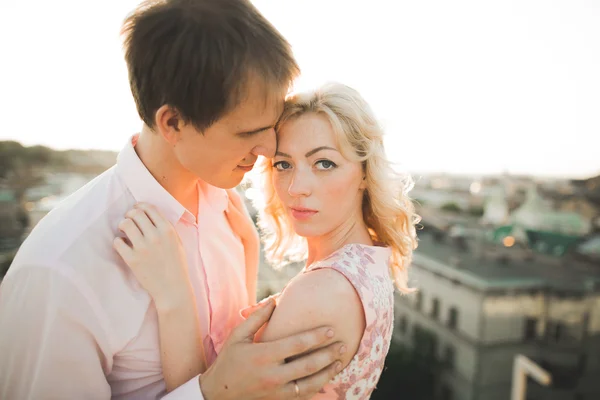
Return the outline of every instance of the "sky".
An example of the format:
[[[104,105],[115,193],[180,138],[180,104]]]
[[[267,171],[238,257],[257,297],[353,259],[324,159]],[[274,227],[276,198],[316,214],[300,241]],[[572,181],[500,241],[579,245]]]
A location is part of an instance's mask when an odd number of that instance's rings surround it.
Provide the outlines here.
[[[386,146],[389,158],[411,171],[475,174],[507,173],[580,178],[600,174],[600,2],[591,0],[427,0],[378,0],[362,1],[340,0],[254,0],[256,6],[290,42],[303,73],[295,88],[309,89],[327,81],[338,81],[354,87],[368,100],[386,130]],[[77,0],[0,1],[0,6],[0,108],[3,112],[0,140],[17,140],[27,145],[41,144],[60,149],[75,148],[120,150],[130,135],[142,127],[129,90],[119,31],[123,19],[139,2],[130,0],[81,1]]]

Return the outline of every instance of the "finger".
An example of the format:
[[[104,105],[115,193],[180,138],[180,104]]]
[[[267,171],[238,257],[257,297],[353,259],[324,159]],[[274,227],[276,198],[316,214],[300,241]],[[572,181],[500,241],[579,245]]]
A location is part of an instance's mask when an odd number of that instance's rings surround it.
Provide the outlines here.
[[[285,391],[290,393],[290,398],[311,399],[342,370],[342,365],[339,361],[334,363],[326,368],[311,376],[297,381],[299,392],[299,396],[296,397],[294,382],[290,382],[285,388]]]
[[[163,230],[168,228],[172,226],[168,220],[153,206],[147,203],[138,203],[134,207],[144,211],[153,223],[158,229]]]
[[[280,294],[275,294],[265,298],[256,304],[254,304],[245,308],[241,310],[240,311],[240,315],[245,319],[246,319],[253,313],[260,308],[266,304],[264,303],[272,299],[274,299],[275,303],[276,303],[276,299],[279,295]]]
[[[240,314],[243,319],[246,319],[253,313],[262,306],[261,305],[259,302],[259,304],[253,305],[240,310]]]
[[[234,189],[229,189],[228,191],[227,189],[228,197],[229,199],[231,204],[237,208],[240,209],[244,208],[243,206],[243,202],[239,193]]]
[[[244,210],[243,209],[239,209],[236,205],[231,202],[230,202],[227,208],[226,213],[236,220],[240,220],[245,221],[252,222],[252,220],[248,213]]]
[[[126,244],[124,238],[118,237],[116,237],[113,241],[113,247],[121,257],[127,264],[132,258],[133,252],[130,246]]]
[[[141,232],[134,221],[128,218],[124,218],[118,225],[118,229],[124,233],[132,244],[133,248],[138,247],[143,243],[143,236]]]
[[[273,300],[269,300],[258,310],[251,315],[250,315],[248,319],[240,324],[231,334],[231,340],[235,342],[249,341],[253,341],[255,335],[262,326],[267,322],[268,322],[275,308],[275,303]]]
[[[233,202],[229,202],[228,206],[226,210],[227,213],[235,215],[237,217],[241,216],[242,215],[240,211],[237,207]]]
[[[261,303],[256,304],[245,308],[240,311],[240,315],[245,319],[246,319],[256,311],[260,309],[260,308],[264,306],[264,303],[261,302]]]
[[[234,227],[234,231],[239,235],[242,242],[259,242],[259,237],[258,232],[255,227],[254,223],[250,216],[244,212],[237,210],[234,206],[230,204],[227,209],[226,213],[231,225]]]
[[[329,327],[320,327],[314,329],[280,339],[276,341],[264,344],[273,344],[273,348],[277,350],[275,354],[276,360],[282,362],[287,359],[307,352],[311,350],[324,345],[332,340],[334,336],[334,331]]]
[[[247,220],[252,221],[252,219],[248,210],[240,196],[235,189],[228,190],[230,202],[229,202],[227,212],[235,213],[236,217],[242,217]]]
[[[337,342],[328,346],[314,351],[309,354],[304,355],[282,366],[282,376],[284,380],[289,382],[298,380],[312,375],[340,360],[341,356],[346,351],[344,343]]]
[[[126,217],[127,217],[135,222],[144,237],[149,237],[153,235],[157,229],[150,218],[144,210],[135,208],[130,210],[126,213]]]

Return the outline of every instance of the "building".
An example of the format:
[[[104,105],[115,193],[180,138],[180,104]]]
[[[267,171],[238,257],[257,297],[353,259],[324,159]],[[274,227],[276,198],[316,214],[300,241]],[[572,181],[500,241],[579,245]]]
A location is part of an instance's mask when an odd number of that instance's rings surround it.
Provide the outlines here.
[[[499,253],[488,253],[476,249],[478,245],[476,240],[454,242],[451,238],[423,234],[411,270],[411,285],[420,289],[415,295],[397,297],[394,340],[399,344],[416,350],[423,355],[433,355],[439,362],[435,364],[437,376],[436,392],[443,400],[505,400],[510,398],[513,360],[516,354],[526,355],[551,372],[554,382],[552,388],[543,388],[533,383],[529,384],[528,399],[558,400],[589,399],[600,399],[600,266],[565,257],[553,262],[549,256],[528,252],[518,248],[505,248]],[[505,254],[514,250],[516,255]]]
[[[550,205],[548,200],[544,199],[539,195],[536,187],[531,187],[527,193],[526,201],[516,210],[510,216],[511,223],[524,228],[561,233],[578,236],[583,236],[589,234],[592,229],[592,219],[574,211],[554,210]]]

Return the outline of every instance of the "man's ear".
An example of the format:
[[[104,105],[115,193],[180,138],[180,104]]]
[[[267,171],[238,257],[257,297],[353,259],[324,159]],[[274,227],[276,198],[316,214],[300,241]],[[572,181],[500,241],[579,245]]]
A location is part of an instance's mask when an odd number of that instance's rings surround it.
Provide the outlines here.
[[[172,145],[175,145],[180,139],[180,130],[185,124],[177,110],[167,105],[163,105],[155,112],[155,129],[166,141]]]

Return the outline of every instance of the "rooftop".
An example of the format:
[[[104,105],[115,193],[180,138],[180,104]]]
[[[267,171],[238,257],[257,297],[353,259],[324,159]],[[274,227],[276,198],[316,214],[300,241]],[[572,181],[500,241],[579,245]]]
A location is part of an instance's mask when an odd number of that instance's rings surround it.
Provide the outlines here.
[[[436,240],[431,232],[422,232],[419,236],[419,246],[415,253],[414,264],[428,270],[477,289],[486,291],[495,289],[512,290],[542,289],[546,288],[567,292],[584,292],[600,289],[600,266],[590,262],[578,260],[570,256],[554,257],[538,254],[517,246],[509,248],[499,245],[485,243],[483,239],[464,238],[459,240],[448,236],[442,236],[441,240]]]

